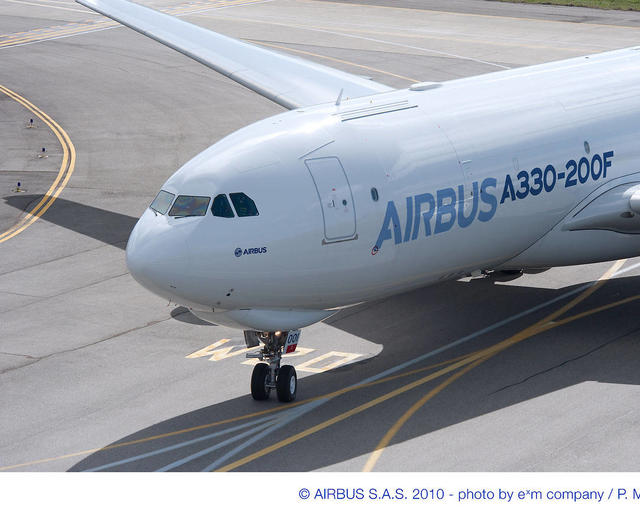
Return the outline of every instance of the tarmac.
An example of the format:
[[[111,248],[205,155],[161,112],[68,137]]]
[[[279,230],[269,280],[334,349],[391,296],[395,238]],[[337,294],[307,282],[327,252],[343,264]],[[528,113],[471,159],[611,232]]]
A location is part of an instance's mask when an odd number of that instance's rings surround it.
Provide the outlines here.
[[[248,388],[253,361],[245,359],[243,332],[202,322],[178,305],[169,304],[140,287],[127,272],[123,251],[132,227],[165,181],[183,163],[230,132],[283,110],[269,101],[172,50],[66,0],[13,0],[0,4],[0,435],[0,471],[638,471],[640,456],[640,314],[640,258],[507,276],[498,274],[449,282],[346,309],[328,320],[303,330],[299,351],[290,358],[300,377],[297,401],[290,405],[252,401]],[[473,0],[324,1],[316,0],[152,0],[143,2],[218,32],[307,58],[402,89],[417,81],[440,81],[637,45],[640,40],[640,13],[511,4]],[[488,357],[476,352],[491,347]]]

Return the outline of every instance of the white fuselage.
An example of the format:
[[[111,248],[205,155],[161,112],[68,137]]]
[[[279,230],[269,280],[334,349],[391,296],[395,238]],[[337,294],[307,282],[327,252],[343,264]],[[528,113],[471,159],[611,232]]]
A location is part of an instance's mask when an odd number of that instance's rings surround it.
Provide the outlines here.
[[[562,222],[603,193],[618,185],[640,183],[640,50],[631,49],[452,81],[424,90],[402,90],[291,111],[248,126],[218,142],[187,163],[166,182],[162,189],[176,195],[209,196],[242,192],[254,199],[259,216],[223,218],[211,215],[177,218],[146,211],[131,235],[126,253],[131,272],[144,286],[212,321],[257,330],[284,330],[308,325],[329,315],[331,309],[384,296],[484,269],[548,266],[598,261],[640,254],[639,235],[604,229],[562,230]]]

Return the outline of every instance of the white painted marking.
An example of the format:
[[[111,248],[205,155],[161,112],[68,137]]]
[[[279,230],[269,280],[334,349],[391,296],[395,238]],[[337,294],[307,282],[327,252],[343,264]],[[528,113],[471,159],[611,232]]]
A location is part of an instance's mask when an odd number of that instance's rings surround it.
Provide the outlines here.
[[[304,347],[298,347],[296,352],[288,354],[283,355],[283,359],[289,359],[293,357],[299,357],[307,355],[316,350],[316,349]],[[241,363],[245,365],[254,366],[260,362],[258,359],[249,359]]]
[[[316,406],[316,402],[312,402],[287,411],[287,414],[281,413],[284,417],[259,433],[250,439],[242,443],[214,461],[203,470],[203,472],[209,472],[219,467],[225,462],[256,442],[268,436],[275,431],[294,421],[299,417],[303,415],[307,412],[314,409],[322,404]],[[325,403],[329,399],[325,399],[320,402]]]
[[[104,469],[169,451],[235,430],[256,424],[260,421],[267,421],[275,418],[274,422],[269,422],[269,427],[265,422],[260,428],[267,427],[250,439],[244,442],[210,464],[202,471],[211,471],[219,467],[236,454],[307,413],[325,404],[333,398],[331,397],[317,400],[264,418],[255,422],[250,422],[196,439],[115,462],[88,471],[93,471]],[[388,376],[416,363],[423,361],[449,349],[470,341],[530,314],[545,308],[555,303],[580,293],[593,285],[595,281],[586,284],[550,300],[511,316],[452,342],[444,346],[395,366],[361,381],[353,386],[364,385]],[[640,262],[614,273],[612,277],[618,276],[640,267]],[[281,417],[281,421],[277,421]]]
[[[388,376],[410,366],[439,354],[449,349],[463,344],[512,322],[567,298],[578,294],[595,284],[595,280],[550,300],[511,316],[452,342],[444,346],[402,363],[363,380],[353,386],[358,386],[370,383]],[[207,466],[203,471],[212,471],[219,467],[225,462],[241,451],[267,437],[280,428],[285,426],[307,413],[329,402],[333,397],[324,398],[293,408],[289,416],[269,427],[230,451]]]
[[[429,48],[421,47],[380,39],[363,36],[345,32],[332,31],[327,29],[322,29],[305,25],[301,25],[278,23],[272,23],[278,25],[334,35],[380,43],[388,45],[417,50],[458,59],[471,61],[503,69],[511,69],[511,67],[483,60],[452,53],[437,50]],[[234,21],[246,21],[241,18],[230,18]]]
[[[238,440],[249,436],[262,430],[267,426],[271,426],[277,422],[277,418],[276,420],[266,423],[261,424],[254,428],[240,434],[238,434],[226,440],[204,449],[162,467],[156,470],[158,472],[166,472],[176,468],[207,454],[233,443]]]
[[[220,361],[235,356],[245,354],[254,348],[247,348],[240,345],[234,345],[223,347],[222,346],[232,340],[228,339],[222,339],[214,343],[185,357],[191,359],[203,357],[209,357],[209,361]],[[238,349],[234,351],[235,347]]]
[[[81,4],[77,4],[74,0],[38,0],[41,2],[47,4],[51,3],[56,4],[78,6]],[[88,12],[90,11],[89,9]]]
[[[202,436],[186,441],[178,443],[156,450],[116,461],[89,469],[84,472],[94,472],[115,467],[147,458],[181,448],[210,439],[248,427],[255,425],[261,425],[261,427],[272,423],[276,416],[274,415],[269,415],[257,420],[251,421],[210,434]]]
[[[300,372],[308,372],[317,374],[322,373],[347,364],[362,356],[362,354],[358,354],[332,351],[328,353],[315,358],[300,365],[296,366],[296,370]],[[317,366],[318,363],[333,358],[337,358],[330,362],[330,363],[323,366]]]
[[[45,38],[18,44],[7,44],[3,46],[0,46],[0,49],[17,47],[35,44],[60,39],[82,35],[89,33],[99,32],[101,31],[119,28],[121,28],[124,26],[118,25],[116,26],[111,26],[103,28],[93,29],[87,29],[86,31],[70,34],[52,37],[47,37]]]
[[[83,10],[71,8],[45,4],[25,1],[23,0],[5,0],[8,2],[20,4],[29,5],[47,8],[57,9],[78,12],[83,14],[100,15],[90,10]]]
[[[640,263],[637,263],[633,265],[624,269],[622,269],[616,272],[611,276],[613,277],[617,277],[617,276],[628,272],[639,267],[640,267]]]
[[[17,47],[41,43],[43,42],[66,38],[73,37],[81,35],[124,27],[124,25],[118,25],[95,29],[88,28],[86,31],[82,31],[75,33],[52,37],[50,37],[13,45],[9,44],[0,47],[0,49]],[[217,7],[215,6],[203,8],[203,9],[185,13],[172,14],[173,16],[180,17],[196,14],[211,10],[218,10],[270,2],[275,0],[260,0],[262,1],[251,2],[244,4],[221,6]],[[6,0],[17,3],[27,3],[22,0]],[[79,11],[77,12],[96,14],[92,11]],[[63,9],[61,6],[57,8]]]

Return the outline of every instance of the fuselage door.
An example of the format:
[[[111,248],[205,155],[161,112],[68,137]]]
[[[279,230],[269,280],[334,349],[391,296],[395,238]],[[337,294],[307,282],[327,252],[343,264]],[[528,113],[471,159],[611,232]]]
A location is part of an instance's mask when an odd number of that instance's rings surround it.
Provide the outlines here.
[[[307,159],[305,163],[310,173],[316,188],[322,211],[324,223],[324,243],[328,243],[356,239],[356,216],[352,192],[345,172],[339,159],[335,157]]]

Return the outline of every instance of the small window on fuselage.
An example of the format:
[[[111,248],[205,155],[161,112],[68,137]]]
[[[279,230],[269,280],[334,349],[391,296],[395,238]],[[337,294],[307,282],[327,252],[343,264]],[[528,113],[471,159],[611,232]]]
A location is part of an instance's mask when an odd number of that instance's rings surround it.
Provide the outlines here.
[[[204,216],[207,210],[210,198],[205,196],[193,196],[179,195],[175,201],[169,213],[169,216],[178,217],[200,216]]]
[[[213,215],[219,217],[230,218],[234,217],[234,214],[228,199],[225,194],[220,194],[214,198],[212,206],[212,211]]]
[[[257,208],[254,202],[250,197],[245,194],[240,192],[241,193],[230,193],[229,195],[238,216],[239,217],[255,216],[259,215]]]
[[[163,190],[161,190],[151,204],[150,208],[156,212],[162,215],[166,214],[166,213],[174,199],[175,195]]]

